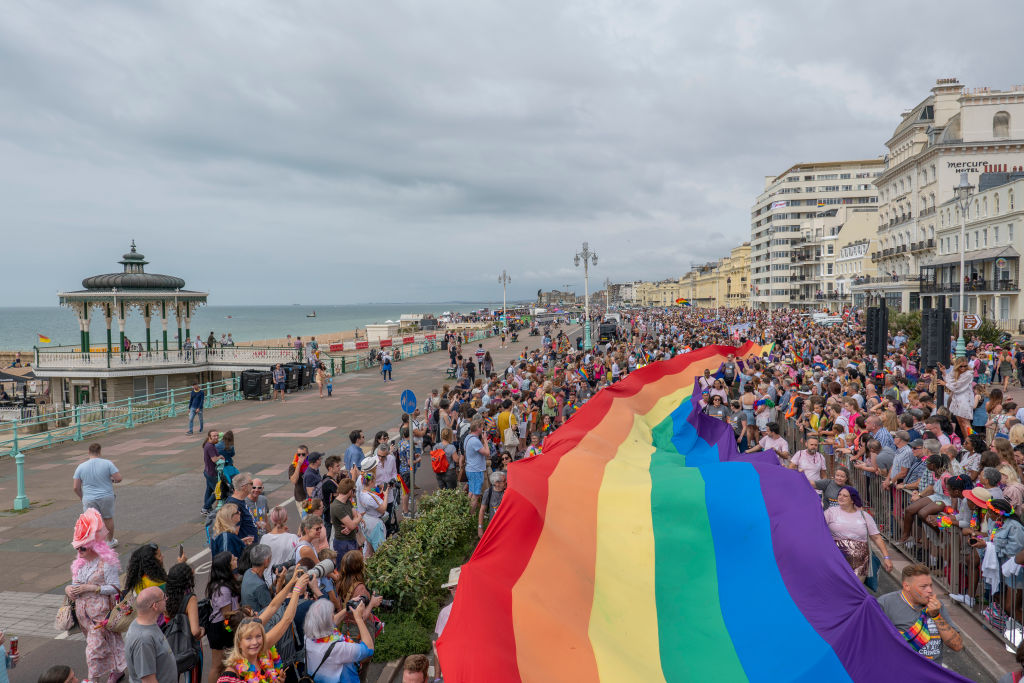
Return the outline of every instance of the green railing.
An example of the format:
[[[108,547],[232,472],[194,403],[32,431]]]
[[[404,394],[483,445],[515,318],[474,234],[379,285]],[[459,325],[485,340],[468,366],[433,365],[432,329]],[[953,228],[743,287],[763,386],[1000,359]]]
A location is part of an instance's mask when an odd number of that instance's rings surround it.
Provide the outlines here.
[[[70,441],[79,441],[120,429],[126,429],[180,415],[187,416],[190,388],[180,388],[136,398],[130,398],[104,404],[87,404],[49,412],[29,418],[0,422],[0,457],[9,456],[16,462],[17,492],[14,502],[14,510],[24,510],[30,507],[24,484],[24,469],[25,451],[54,445]],[[200,385],[206,393],[204,409],[239,400],[243,397],[239,377],[232,377]],[[366,369],[369,350],[334,357],[326,354],[322,358],[332,375]],[[442,345],[438,339],[394,347],[401,352],[394,362],[440,350]],[[480,330],[469,335],[468,343],[492,337],[490,330]]]
[[[85,404],[44,413],[33,417],[0,422],[0,456],[15,456],[20,452],[70,441],[78,441],[119,429],[125,429],[188,413],[188,402],[191,388],[180,388],[136,398],[130,398],[103,404]],[[209,408],[242,399],[239,378],[232,377],[204,384],[200,387],[206,392],[205,407]]]

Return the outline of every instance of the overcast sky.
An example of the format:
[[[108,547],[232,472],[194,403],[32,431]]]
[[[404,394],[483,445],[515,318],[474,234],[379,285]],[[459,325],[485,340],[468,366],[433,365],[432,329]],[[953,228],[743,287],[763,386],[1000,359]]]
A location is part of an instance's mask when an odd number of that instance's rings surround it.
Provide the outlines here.
[[[524,297],[569,283],[582,293],[583,274],[571,261],[585,239],[600,256],[591,282],[678,277],[693,263],[718,258],[749,237],[749,208],[768,176],[800,161],[879,157],[902,112],[925,98],[937,77],[956,76],[966,85],[1005,88],[1024,80],[1016,50],[1024,7],[1004,2],[932,3],[926,12],[913,3],[571,1],[517,0],[222,2],[8,2],[0,16],[0,193],[3,215],[1,306],[55,304],[58,289],[78,289],[84,276],[120,270],[116,262],[134,238],[154,272],[181,275],[190,287],[211,292],[210,304],[375,302],[500,298],[497,276],[504,267],[512,277],[510,297]]]

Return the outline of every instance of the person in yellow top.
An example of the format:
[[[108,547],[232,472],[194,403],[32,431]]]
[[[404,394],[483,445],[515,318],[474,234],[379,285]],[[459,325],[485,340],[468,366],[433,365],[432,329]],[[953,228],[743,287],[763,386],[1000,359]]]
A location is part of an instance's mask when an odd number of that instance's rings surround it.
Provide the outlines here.
[[[499,437],[502,442],[502,449],[514,456],[519,446],[519,432],[518,428],[519,422],[512,410],[513,403],[511,399],[505,399],[501,404],[502,409],[499,413],[496,419],[496,425]],[[511,432],[505,433],[511,429]]]
[[[164,566],[164,560],[161,550],[156,543],[150,542],[138,548],[131,554],[125,576],[123,594],[127,594],[129,590],[133,591],[136,595],[146,588],[153,587],[165,588],[167,576]],[[178,557],[179,562],[185,561],[185,557]]]

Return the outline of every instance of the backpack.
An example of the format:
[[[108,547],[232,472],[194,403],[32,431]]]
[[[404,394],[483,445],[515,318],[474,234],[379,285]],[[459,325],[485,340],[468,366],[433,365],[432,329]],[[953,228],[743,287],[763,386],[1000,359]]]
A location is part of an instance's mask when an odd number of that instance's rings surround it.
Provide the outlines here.
[[[199,661],[196,649],[196,641],[192,634],[188,616],[185,610],[191,593],[184,598],[178,612],[162,629],[170,649],[174,653],[178,674],[184,673],[193,669]]]
[[[201,627],[208,631],[211,624],[212,612],[212,606],[209,598],[203,598],[197,602],[198,616],[198,620]]]
[[[431,466],[434,472],[439,474],[443,474],[447,472],[449,468],[449,464],[447,456],[444,450],[440,448],[430,451],[431,462]]]
[[[314,489],[310,498],[312,500],[320,500],[327,504],[327,501],[324,500],[323,493],[323,486],[326,481],[331,478],[325,476],[321,478],[321,479],[314,488]]]

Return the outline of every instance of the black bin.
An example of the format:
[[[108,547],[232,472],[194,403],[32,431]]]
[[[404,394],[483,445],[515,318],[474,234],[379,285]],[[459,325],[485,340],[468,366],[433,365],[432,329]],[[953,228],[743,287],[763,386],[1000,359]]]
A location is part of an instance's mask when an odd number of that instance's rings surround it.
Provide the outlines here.
[[[286,392],[290,393],[298,390],[302,374],[301,367],[296,367],[297,364],[290,364],[282,366],[286,373]]]
[[[249,399],[257,399],[261,400],[267,397],[271,394],[272,386],[272,374],[269,370],[250,369],[241,372],[241,388],[244,398]]]

